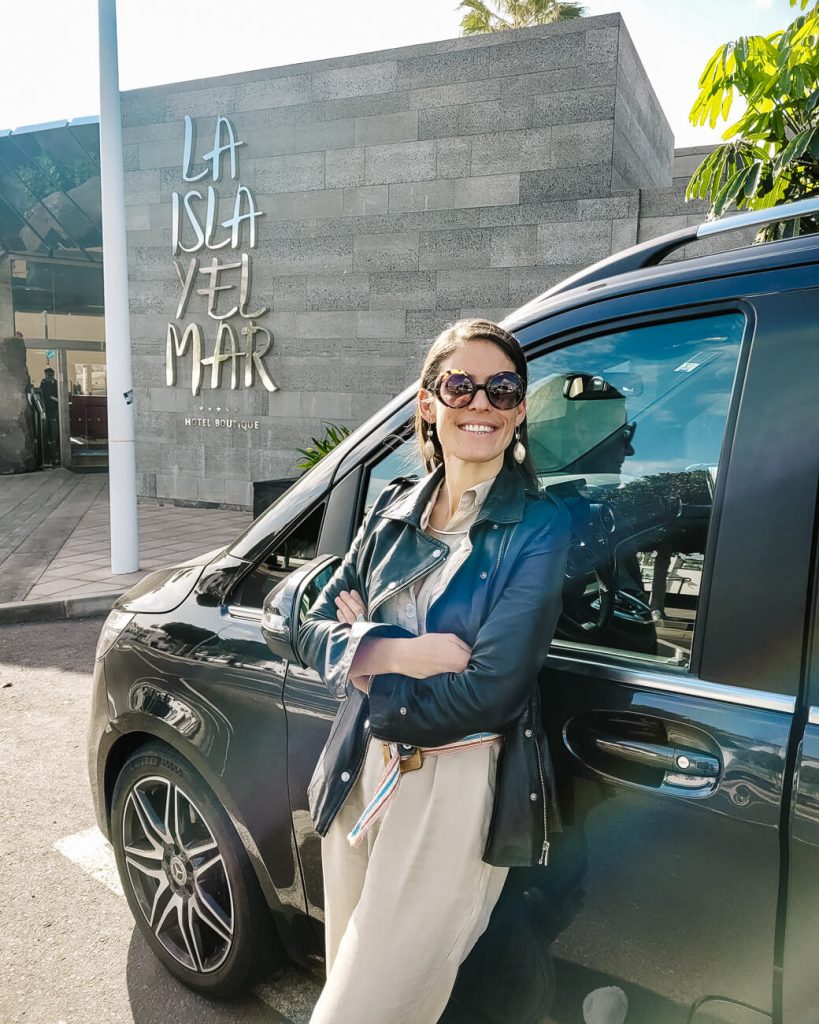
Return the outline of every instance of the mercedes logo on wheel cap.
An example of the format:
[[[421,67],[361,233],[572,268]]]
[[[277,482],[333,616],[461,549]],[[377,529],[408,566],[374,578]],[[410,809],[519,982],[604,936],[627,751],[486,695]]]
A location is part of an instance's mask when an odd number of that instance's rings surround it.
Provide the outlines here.
[[[178,854],[171,858],[169,865],[169,871],[172,879],[177,885],[181,886],[185,884],[187,880],[187,871],[184,859]]]

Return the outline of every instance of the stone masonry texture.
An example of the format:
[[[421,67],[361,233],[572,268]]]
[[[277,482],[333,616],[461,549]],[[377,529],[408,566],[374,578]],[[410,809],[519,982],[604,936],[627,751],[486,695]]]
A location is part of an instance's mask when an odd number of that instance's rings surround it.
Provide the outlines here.
[[[565,276],[626,246],[703,216],[702,206],[683,203],[684,180],[675,181],[673,136],[620,15],[612,14],[523,30],[470,37],[127,92],[122,97],[139,495],[144,497],[250,509],[253,481],[296,476],[299,452],[331,422],[354,428],[417,377],[430,338],[462,315],[503,316]],[[190,193],[204,230],[208,185],[218,197],[212,241],[222,241],[239,184],[248,188],[258,211],[254,249],[245,224],[242,245],[176,254],[182,279],[195,256],[201,269],[251,256],[252,277],[247,309],[269,308],[255,319],[274,339],[264,363],[278,390],[268,391],[257,376],[247,388],[241,359],[233,390],[230,361],[221,366],[221,388],[211,390],[211,365],[203,365],[201,391],[191,394],[191,353],[178,357],[176,384],[167,387],[165,353],[168,324],[201,326],[205,359],[213,354],[219,323],[208,315],[207,276],[196,273],[183,316],[176,318],[182,290],[172,251],[172,203]],[[224,155],[220,179],[183,180],[184,117],[188,114],[196,131],[189,176],[206,171],[218,116],[228,117],[239,145],[236,179]],[[216,298],[214,312],[238,302],[238,268],[222,281],[235,286]],[[239,315],[229,319],[242,352],[247,341]],[[181,237],[188,248],[196,240],[188,223]]]

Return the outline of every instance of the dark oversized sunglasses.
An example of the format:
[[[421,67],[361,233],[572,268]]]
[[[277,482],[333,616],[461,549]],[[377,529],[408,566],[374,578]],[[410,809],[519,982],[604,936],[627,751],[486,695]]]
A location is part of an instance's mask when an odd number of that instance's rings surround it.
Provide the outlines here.
[[[437,378],[431,389],[441,402],[452,408],[467,407],[478,390],[484,390],[490,403],[495,407],[502,410],[510,410],[515,408],[525,399],[526,385],[518,373],[510,371],[502,371],[489,377],[485,384],[477,384],[469,374],[460,370],[446,370]]]

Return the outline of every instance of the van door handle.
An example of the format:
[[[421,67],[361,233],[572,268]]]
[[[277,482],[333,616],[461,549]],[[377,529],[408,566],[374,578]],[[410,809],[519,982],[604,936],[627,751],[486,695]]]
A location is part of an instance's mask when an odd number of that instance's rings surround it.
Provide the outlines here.
[[[615,738],[597,735],[592,737],[594,745],[598,750],[633,762],[682,775],[697,777],[715,778],[719,775],[720,767],[719,760],[715,757],[698,750]]]

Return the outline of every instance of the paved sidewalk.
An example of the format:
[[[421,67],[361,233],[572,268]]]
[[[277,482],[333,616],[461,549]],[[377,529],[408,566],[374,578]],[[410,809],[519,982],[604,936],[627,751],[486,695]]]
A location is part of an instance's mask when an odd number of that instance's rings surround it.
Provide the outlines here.
[[[110,565],[110,536],[107,474],[76,474],[61,468],[26,474],[0,476],[0,604],[21,601],[56,600],[122,592],[148,572],[228,543],[252,521],[251,513],[148,504],[138,506],[140,571],[126,575],[112,575]]]

